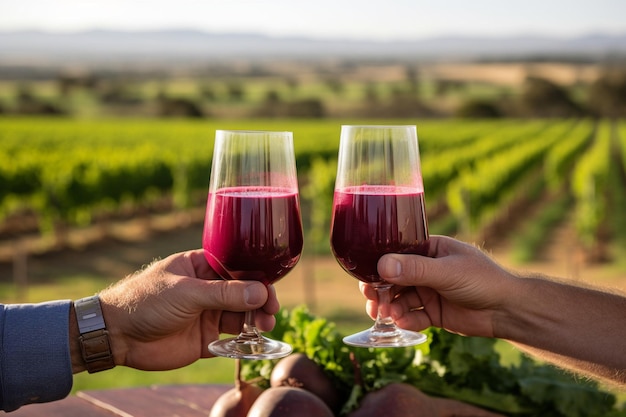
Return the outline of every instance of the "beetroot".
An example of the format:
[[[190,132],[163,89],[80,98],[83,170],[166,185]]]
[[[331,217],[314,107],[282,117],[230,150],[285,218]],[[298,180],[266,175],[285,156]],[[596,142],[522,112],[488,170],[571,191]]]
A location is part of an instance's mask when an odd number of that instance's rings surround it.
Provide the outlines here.
[[[236,358],[235,381],[235,387],[227,391],[218,398],[211,409],[209,417],[245,417],[255,401],[261,394],[264,391],[256,385],[241,380],[241,367],[240,360]]]
[[[292,387],[282,386],[268,388],[259,396],[248,413],[247,417],[334,417],[333,413],[323,401],[318,397],[310,392],[300,388]]]
[[[427,396],[413,386],[405,383],[391,383],[376,391],[369,392],[362,400],[358,409],[349,414],[349,417],[399,417],[422,416],[439,416],[430,397]]]
[[[411,385],[403,383],[392,383],[376,391],[369,392],[361,402],[358,409],[350,413],[348,417],[422,417],[503,417],[503,416],[456,400],[430,397]]]
[[[289,386],[301,388],[314,394],[324,401],[332,411],[337,411],[340,406],[340,397],[336,388],[331,379],[318,364],[302,353],[296,353],[280,360],[273,369],[270,379],[270,383],[272,387]]]

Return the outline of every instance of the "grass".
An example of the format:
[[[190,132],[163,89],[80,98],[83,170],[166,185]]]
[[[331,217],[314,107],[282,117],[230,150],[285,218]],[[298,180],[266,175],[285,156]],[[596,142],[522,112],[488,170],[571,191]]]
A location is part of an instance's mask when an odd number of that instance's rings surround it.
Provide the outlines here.
[[[202,384],[232,384],[234,380],[234,360],[226,358],[213,358],[200,360],[184,368],[168,371],[141,371],[125,367],[117,367],[108,371],[94,374],[82,373],[75,375],[72,392],[91,390],[157,385]]]

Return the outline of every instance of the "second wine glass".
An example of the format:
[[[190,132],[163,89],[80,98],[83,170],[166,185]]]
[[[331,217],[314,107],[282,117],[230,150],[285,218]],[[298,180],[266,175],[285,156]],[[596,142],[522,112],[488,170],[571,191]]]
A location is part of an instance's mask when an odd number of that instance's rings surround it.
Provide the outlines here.
[[[206,259],[215,271],[224,279],[261,281],[267,286],[285,276],[298,263],[303,245],[303,237],[293,143],[292,132],[246,131],[230,131],[218,130],[216,135],[203,238],[203,246]],[[246,313],[243,330],[237,337],[215,341],[209,345],[209,349],[214,355],[245,359],[272,359],[287,356],[292,350],[291,345],[262,336],[255,325],[254,310]]]
[[[331,232],[331,247],[334,255],[344,270],[354,277],[374,287],[378,294],[378,316],[373,326],[369,329],[344,338],[345,344],[362,347],[396,347],[416,345],[426,340],[425,334],[405,330],[396,326],[390,314],[390,289],[392,285],[381,279],[377,271],[377,263],[381,256],[387,253],[401,253],[426,254],[428,249],[428,230],[425,212],[423,183],[421,175],[416,126],[342,126],[339,151],[338,168],[335,186]]]

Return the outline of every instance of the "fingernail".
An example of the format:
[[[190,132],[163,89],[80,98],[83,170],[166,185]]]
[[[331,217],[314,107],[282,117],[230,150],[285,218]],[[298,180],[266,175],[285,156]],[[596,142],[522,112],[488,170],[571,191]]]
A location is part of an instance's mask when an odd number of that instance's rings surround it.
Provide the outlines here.
[[[264,301],[265,296],[261,288],[262,284],[253,283],[247,286],[244,291],[244,300],[247,304],[252,305],[257,305]]]
[[[389,256],[383,259],[383,267],[384,271],[388,273],[389,276],[386,278],[392,278],[400,276],[402,272],[402,266],[400,262],[393,257]]]

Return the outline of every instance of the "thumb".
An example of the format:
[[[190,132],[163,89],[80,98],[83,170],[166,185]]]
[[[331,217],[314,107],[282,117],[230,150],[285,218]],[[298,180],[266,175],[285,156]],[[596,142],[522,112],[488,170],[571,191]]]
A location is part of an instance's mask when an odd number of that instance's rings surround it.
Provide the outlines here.
[[[197,283],[201,284],[200,291],[194,291],[194,293],[197,304],[206,310],[216,310],[243,311],[257,309],[263,306],[268,301],[268,291],[266,286],[259,282],[254,281],[222,280],[196,280]]]
[[[467,274],[473,268],[480,267],[485,256],[475,247],[445,236],[431,236],[428,257],[414,254],[388,254],[380,258],[378,265],[378,271],[382,278],[391,283],[406,286],[425,286],[433,288],[444,288],[454,284],[457,280]]]
[[[435,287],[449,276],[439,267],[440,263],[436,259],[418,255],[385,254],[378,262],[378,271],[380,275],[384,280],[394,284],[405,286],[424,286]]]

